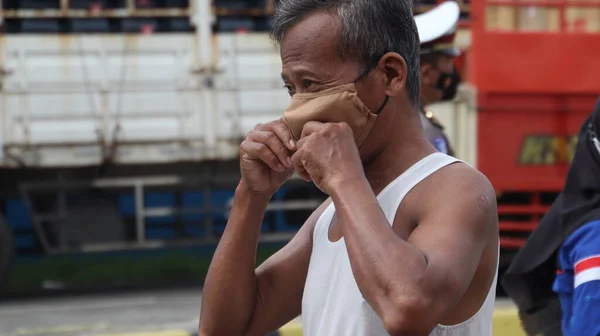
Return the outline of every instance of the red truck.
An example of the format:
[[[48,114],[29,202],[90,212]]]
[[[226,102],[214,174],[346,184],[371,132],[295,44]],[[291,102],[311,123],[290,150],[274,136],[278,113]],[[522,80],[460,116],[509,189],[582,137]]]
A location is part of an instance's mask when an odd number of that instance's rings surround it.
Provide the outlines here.
[[[562,188],[575,147],[578,131],[585,117],[590,114],[600,93],[600,68],[592,63],[600,57],[600,3],[580,0],[517,0],[482,0],[471,3],[470,22],[472,43],[466,64],[468,79],[476,88],[477,120],[477,166],[492,182],[497,192],[503,262],[506,265],[544,215]]]

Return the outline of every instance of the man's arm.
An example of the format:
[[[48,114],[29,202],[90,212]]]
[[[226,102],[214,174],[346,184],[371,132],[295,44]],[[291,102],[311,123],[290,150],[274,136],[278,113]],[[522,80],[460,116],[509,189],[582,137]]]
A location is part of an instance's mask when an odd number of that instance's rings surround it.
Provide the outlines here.
[[[335,186],[332,197],[345,239],[353,272],[359,288],[366,299],[382,319],[386,328],[391,335],[428,335],[443,316],[457,303],[469,287],[483,252],[495,227],[495,197],[493,189],[485,177],[466,166],[457,164],[443,169],[452,174],[452,179],[436,176],[439,181],[430,181],[436,185],[435,193],[422,201],[423,215],[418,221],[418,226],[407,241],[397,235],[384,215],[368,183],[364,178],[348,181]]]
[[[200,318],[199,335],[263,335],[276,329],[300,314],[301,310],[301,300],[312,248],[312,234],[314,225],[329,201],[324,202],[312,215],[289,243],[255,270],[256,260],[256,252],[263,216],[269,199],[251,194],[242,188],[237,188],[230,217],[208,272],[204,288]]]

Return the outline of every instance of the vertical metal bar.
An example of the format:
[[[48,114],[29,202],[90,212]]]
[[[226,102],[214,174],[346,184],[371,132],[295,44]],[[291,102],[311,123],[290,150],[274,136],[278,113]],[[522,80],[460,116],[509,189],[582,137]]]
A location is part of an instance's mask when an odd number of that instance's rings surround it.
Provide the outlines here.
[[[145,205],[144,198],[143,181],[139,180],[135,182],[134,189],[135,192],[134,197],[135,198],[136,228],[137,239],[138,243],[143,243],[145,240]]]
[[[97,119],[101,125],[98,130],[99,136],[99,141],[102,141],[101,145],[103,149],[111,148],[111,144],[110,125],[111,121],[110,117],[109,76],[110,72],[109,63],[106,46],[101,44],[98,50],[99,60],[102,71],[102,76],[100,80],[100,90],[98,90],[100,102],[100,115],[96,116]],[[99,160],[106,159],[111,154],[110,151],[103,151]],[[94,106],[91,106],[92,110],[95,111]],[[92,100],[92,104],[96,101]],[[117,123],[115,120],[115,126]]]
[[[127,8],[129,12],[129,14],[133,14],[136,8],[135,1],[136,0],[127,0]]]
[[[60,10],[62,14],[62,15],[67,16],[69,10],[70,4],[69,5],[69,0],[60,0]]]
[[[211,4],[211,0],[195,0],[195,12],[193,20],[196,28],[195,37],[196,35],[196,54],[198,58],[197,64],[199,68],[204,70],[202,77],[203,82],[202,89],[202,109],[205,123],[203,127],[205,144],[210,158],[214,157],[215,153],[218,124],[218,113],[212,113],[214,106],[214,89],[207,83],[212,82],[210,70],[212,69],[212,38],[211,40],[213,16]]]
[[[211,1],[209,0],[195,0],[196,3],[195,10],[196,11],[194,20],[196,27],[196,31],[197,45],[199,49],[200,66],[207,69],[210,65],[212,56],[212,49],[211,40],[213,16],[212,12]]]
[[[239,52],[239,41],[241,34],[235,34],[232,45],[231,56],[231,68],[233,72],[234,88],[232,92],[234,95],[233,99],[235,108],[232,115],[234,119],[232,122],[234,134],[234,136],[243,135],[242,130],[242,120],[241,122],[243,111],[242,113],[241,88],[242,83],[239,68],[241,55],[240,57]]]
[[[13,127],[8,123],[11,122],[12,124],[12,118],[9,118],[9,113],[11,113],[7,107],[7,103],[6,100],[8,96],[4,94],[3,86],[4,84],[4,69],[2,68],[5,63],[3,57],[3,53],[0,53],[0,164],[3,163],[4,148],[4,144],[8,143],[12,141],[12,131]],[[0,27],[2,24],[2,16],[0,16]],[[0,0],[0,9],[2,5],[2,0]]]
[[[67,206],[66,193],[64,181],[64,175],[59,171],[58,181],[57,196],[57,210],[58,214],[59,238],[58,246],[60,251],[67,251],[67,228],[66,224],[67,214]]]
[[[29,144],[29,138],[28,133],[30,119],[29,118],[29,107],[27,101],[28,97],[27,93],[28,89],[26,73],[27,69],[26,64],[26,55],[24,49],[19,49],[17,53],[19,68],[20,72],[19,79],[19,84],[20,90],[22,94],[19,98],[20,102],[20,106],[23,110],[21,115],[16,117],[18,121],[20,119],[21,126],[25,137],[25,142]]]
[[[26,73],[27,69],[26,64],[26,60],[25,50],[23,49],[19,49],[17,53],[19,68],[20,66],[19,87],[22,92],[24,92],[28,90],[28,89]]]
[[[186,119],[189,115],[189,109],[187,103],[187,92],[181,92],[185,87],[185,64],[184,57],[182,49],[179,48],[174,51],[174,55],[176,63],[176,68],[174,81],[175,85],[175,93],[181,100],[182,107],[179,110],[178,117],[178,121],[179,137],[186,138],[187,134],[186,133],[187,127]]]
[[[26,143],[29,145],[31,144],[31,107],[29,99],[30,99],[29,94],[24,94],[21,98],[21,105],[23,109],[23,114],[22,118],[24,138]]]

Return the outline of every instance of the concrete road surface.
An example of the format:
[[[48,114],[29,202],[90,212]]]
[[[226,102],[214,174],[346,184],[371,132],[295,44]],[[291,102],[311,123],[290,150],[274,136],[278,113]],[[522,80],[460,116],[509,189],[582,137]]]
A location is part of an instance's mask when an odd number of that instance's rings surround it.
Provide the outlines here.
[[[0,302],[0,336],[78,336],[109,335],[113,336],[139,332],[153,332],[168,331],[176,330],[193,332],[197,327],[202,291],[190,289],[176,289],[137,293],[91,295],[67,298],[58,298],[4,302]],[[497,299],[497,308],[511,308],[513,303],[505,299]],[[184,335],[175,333],[164,333],[165,336]]]
[[[184,330],[193,330],[197,328],[201,297],[201,290],[183,290],[155,291],[143,293],[127,294],[92,295],[69,298],[57,298],[22,301],[0,302],[0,336],[50,336],[67,335],[71,336],[88,335],[107,335],[137,331]]]

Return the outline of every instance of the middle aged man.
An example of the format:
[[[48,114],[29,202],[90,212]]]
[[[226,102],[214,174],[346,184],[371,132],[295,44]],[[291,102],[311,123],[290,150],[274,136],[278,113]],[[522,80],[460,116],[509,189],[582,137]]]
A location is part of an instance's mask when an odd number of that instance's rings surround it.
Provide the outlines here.
[[[237,187],[229,220],[213,259],[205,283],[199,329],[200,335],[266,335],[302,313],[304,334],[329,336],[420,335],[491,336],[499,251],[495,193],[488,180],[472,167],[434,149],[424,137],[417,106],[419,98],[419,40],[412,12],[412,2],[407,0],[280,0],[274,19],[273,36],[280,46],[283,80],[292,98],[283,118],[254,128],[240,146],[241,181]],[[256,251],[263,215],[271,197],[294,171],[313,183],[330,196],[313,214],[288,244],[256,269]]]

